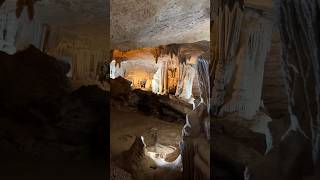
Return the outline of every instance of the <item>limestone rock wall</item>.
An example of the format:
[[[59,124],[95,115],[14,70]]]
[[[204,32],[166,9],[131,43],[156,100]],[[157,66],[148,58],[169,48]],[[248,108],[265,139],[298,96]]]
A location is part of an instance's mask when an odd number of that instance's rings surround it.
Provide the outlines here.
[[[218,10],[213,27],[213,32],[214,36],[213,43],[213,62],[212,74],[213,78],[212,93],[213,104],[216,108],[215,112],[222,116],[225,113],[238,112],[239,115],[247,119],[251,119],[259,109],[261,102],[262,83],[263,77],[265,59],[270,46],[273,25],[271,20],[264,16],[257,13],[257,12],[249,10],[242,11],[242,8],[237,1],[233,6],[226,5],[222,6]],[[226,29],[219,23],[224,23],[228,25]],[[222,19],[224,18],[229,18],[229,20]]]
[[[297,131],[304,135],[306,138],[311,140],[313,160],[315,164],[320,163],[320,82],[319,45],[319,27],[318,22],[319,18],[320,6],[319,1],[312,0],[306,1],[290,0],[292,1],[279,1],[276,6],[279,18],[279,27],[281,36],[281,40],[283,68],[287,90],[289,104],[288,109],[290,116],[291,124],[289,128],[288,133],[292,131]]]
[[[89,37],[66,30],[57,28],[51,28],[51,35],[48,41],[48,46],[46,50],[50,55],[54,56],[59,59],[68,60],[71,66],[71,78],[74,80],[98,80],[103,72],[103,65],[107,58],[107,52],[103,47],[97,48],[97,46]]]

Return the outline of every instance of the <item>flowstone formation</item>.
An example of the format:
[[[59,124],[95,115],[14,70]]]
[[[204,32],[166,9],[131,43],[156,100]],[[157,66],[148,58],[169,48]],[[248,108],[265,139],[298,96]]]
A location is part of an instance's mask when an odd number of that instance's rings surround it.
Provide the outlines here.
[[[319,8],[318,1],[278,1],[274,5],[276,12],[258,1],[212,1],[212,24],[211,33],[213,38],[211,42],[212,60],[210,66],[212,107],[211,111],[213,122],[213,168],[212,177],[219,179],[302,179],[308,176],[315,178],[319,175],[313,170],[318,168],[319,154],[318,118],[319,90],[317,77],[319,73],[318,52],[318,41],[316,19]],[[280,32],[281,39],[275,41],[271,38],[271,34],[275,37]],[[262,98],[267,101],[264,105]],[[265,67],[268,71],[264,72]]]
[[[211,31],[212,37],[211,46],[212,56],[210,69],[211,85],[211,102],[212,107],[211,111],[213,123],[213,160],[214,166],[213,177],[222,178],[220,172],[219,168],[223,168],[225,162],[232,162],[235,157],[239,158],[239,161],[243,161],[242,169],[235,168],[234,171],[238,173],[245,170],[249,172],[253,170],[251,164],[250,159],[242,159],[242,153],[227,154],[228,149],[223,149],[225,146],[218,145],[221,139],[226,137],[231,139],[224,142],[227,144],[233,141],[244,142],[237,132],[232,132],[220,127],[225,126],[229,123],[234,123],[238,122],[240,126],[235,125],[239,129],[247,131],[253,139],[248,141],[249,145],[247,144],[248,149],[252,148],[259,152],[261,157],[270,152],[273,146],[273,139],[268,125],[272,120],[268,115],[263,108],[263,102],[261,99],[264,70],[264,65],[268,51],[271,45],[271,37],[274,25],[270,12],[262,9],[252,8],[242,1],[212,1],[212,26]],[[253,178],[253,172],[250,177]],[[239,177],[244,176],[242,173]]]

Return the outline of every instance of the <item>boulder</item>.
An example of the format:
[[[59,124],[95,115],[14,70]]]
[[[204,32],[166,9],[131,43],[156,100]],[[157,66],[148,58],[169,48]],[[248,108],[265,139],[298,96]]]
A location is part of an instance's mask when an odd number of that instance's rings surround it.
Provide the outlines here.
[[[131,91],[131,82],[121,77],[118,77],[114,79],[110,79],[110,85],[111,97],[117,99],[122,97],[127,99]]]
[[[13,105],[17,105],[25,103],[35,99],[50,96],[59,96],[65,94],[69,88],[69,81],[66,75],[66,71],[68,71],[67,65],[42,52],[31,45],[25,50],[12,55],[0,52],[1,61],[0,62],[0,80],[1,84],[0,91],[0,104],[4,105],[8,105],[9,101]]]

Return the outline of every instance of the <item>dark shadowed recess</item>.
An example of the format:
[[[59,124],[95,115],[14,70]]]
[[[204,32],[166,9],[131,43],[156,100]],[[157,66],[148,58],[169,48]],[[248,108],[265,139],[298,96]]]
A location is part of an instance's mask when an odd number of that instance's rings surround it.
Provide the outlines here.
[[[4,53],[0,53],[0,80],[1,84],[0,89],[0,179],[87,179],[106,178],[106,165],[108,161],[107,150],[107,129],[109,103],[108,93],[97,86],[84,86],[74,91],[70,90],[69,80],[65,75],[69,70],[69,65],[59,61],[54,58],[43,53],[35,47],[31,46],[25,50],[12,55]]]

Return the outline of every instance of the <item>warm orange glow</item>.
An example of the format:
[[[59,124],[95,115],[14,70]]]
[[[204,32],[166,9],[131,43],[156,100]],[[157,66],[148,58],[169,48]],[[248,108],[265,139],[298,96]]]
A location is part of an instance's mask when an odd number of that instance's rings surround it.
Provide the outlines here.
[[[113,53],[113,58],[116,59],[136,60],[146,60],[146,59],[150,60],[154,60],[153,54],[152,53],[152,49],[154,48],[140,48],[142,49],[138,49],[127,51],[114,50]]]

